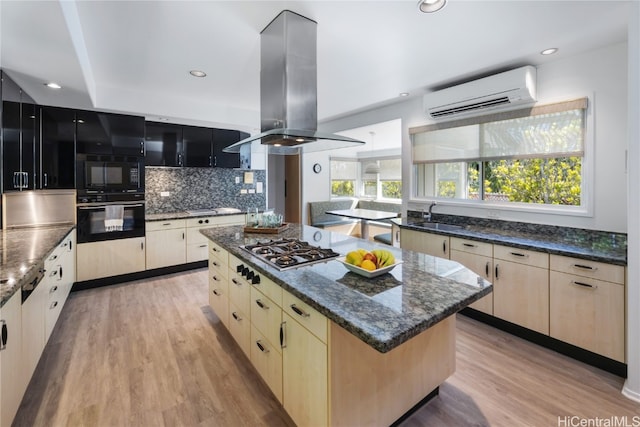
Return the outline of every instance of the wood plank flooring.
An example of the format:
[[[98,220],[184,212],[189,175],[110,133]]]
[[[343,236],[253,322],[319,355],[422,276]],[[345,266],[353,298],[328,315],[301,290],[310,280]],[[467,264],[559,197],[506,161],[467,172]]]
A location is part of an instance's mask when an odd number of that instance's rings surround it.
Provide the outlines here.
[[[14,422],[15,426],[290,426],[294,424],[273,396],[208,305],[206,269],[72,293],[45,350]],[[558,426],[558,417],[605,418],[640,415],[640,405],[620,395],[623,379],[585,365],[462,316],[458,317],[457,372],[440,388],[440,395],[403,422],[402,426]]]

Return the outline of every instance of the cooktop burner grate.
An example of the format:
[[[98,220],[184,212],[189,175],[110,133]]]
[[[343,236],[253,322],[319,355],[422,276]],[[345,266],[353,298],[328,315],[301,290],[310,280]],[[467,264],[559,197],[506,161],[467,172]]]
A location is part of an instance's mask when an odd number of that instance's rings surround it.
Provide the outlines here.
[[[249,245],[241,246],[241,248],[249,252],[280,270],[290,269],[308,265],[315,263],[328,261],[340,255],[331,249],[326,249],[316,246],[311,245],[307,242],[296,239],[284,239],[270,240]]]

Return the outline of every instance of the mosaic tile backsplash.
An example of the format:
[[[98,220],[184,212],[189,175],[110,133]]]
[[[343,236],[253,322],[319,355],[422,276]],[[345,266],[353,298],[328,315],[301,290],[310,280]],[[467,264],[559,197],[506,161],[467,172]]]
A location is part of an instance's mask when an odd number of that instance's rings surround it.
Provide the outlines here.
[[[244,170],[221,168],[195,168],[145,167],[145,186],[146,214],[152,214],[174,212],[189,210],[228,207],[237,208],[245,212],[249,208],[266,209],[266,170],[253,170],[254,177],[253,184],[244,184]],[[262,183],[263,193],[241,194],[241,189],[255,189],[258,182]],[[162,197],[160,192],[168,192],[170,196]],[[235,184],[236,177],[240,178],[240,184]]]

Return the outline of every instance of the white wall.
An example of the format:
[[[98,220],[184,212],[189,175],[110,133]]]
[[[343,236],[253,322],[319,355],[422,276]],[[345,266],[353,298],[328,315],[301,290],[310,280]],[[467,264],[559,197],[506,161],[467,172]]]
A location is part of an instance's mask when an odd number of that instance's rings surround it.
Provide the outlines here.
[[[588,112],[592,118],[590,131],[595,151],[592,156],[594,160],[593,199],[593,213],[587,216],[581,215],[573,216],[512,210],[502,210],[498,212],[500,219],[540,223],[619,232],[627,232],[627,179],[625,171],[625,152],[627,145],[627,43],[621,43],[572,57],[559,59],[538,67],[538,99],[541,104],[588,95],[591,102]],[[406,101],[320,124],[320,131],[336,132],[398,118],[402,119],[403,171],[403,210],[421,208],[421,204],[410,202],[407,197],[410,193],[409,178],[412,172],[409,128],[429,123],[422,109],[422,97],[412,97]],[[310,177],[312,164],[319,161],[323,166],[323,173],[328,167],[328,154],[315,153],[304,160],[304,179],[303,192],[304,202],[329,198],[329,175]],[[487,217],[487,210],[482,208],[454,205],[439,202],[438,212],[481,217]]]

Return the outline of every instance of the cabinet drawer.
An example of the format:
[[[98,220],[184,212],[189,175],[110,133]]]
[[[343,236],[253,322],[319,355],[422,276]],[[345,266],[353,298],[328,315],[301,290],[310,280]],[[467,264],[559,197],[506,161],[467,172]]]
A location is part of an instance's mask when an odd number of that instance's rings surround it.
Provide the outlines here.
[[[557,255],[551,255],[550,260],[550,269],[557,271],[580,276],[603,280],[620,284],[624,284],[625,280],[625,267],[614,265],[604,263]]]
[[[187,245],[201,244],[208,244],[209,239],[202,234],[200,230],[209,227],[199,227],[197,228],[187,228],[186,233]]]
[[[251,325],[249,317],[231,301],[229,303],[229,331],[244,353],[250,358]]]
[[[182,219],[182,220],[153,221],[146,222],[145,226],[147,231],[155,231],[168,229],[185,228],[186,221]]]
[[[283,289],[278,285],[271,280],[267,278],[263,275],[259,275],[261,279],[259,284],[253,284],[252,286],[257,289],[266,296],[274,302],[278,307],[282,307],[282,301]]]
[[[452,250],[456,250],[490,257],[493,256],[493,244],[489,243],[463,239],[454,237],[452,237],[450,243]]]
[[[225,215],[213,217],[211,219],[211,223],[216,226],[240,225],[245,225],[245,218],[244,213],[240,215]]]
[[[232,262],[231,261],[230,259],[227,261],[228,253],[228,252],[215,242],[209,241],[209,254],[219,258],[220,259],[225,262]]]
[[[271,390],[277,398],[279,402],[283,402],[282,389],[282,356],[280,352],[274,350],[279,349],[279,346],[273,345],[266,339],[254,325],[252,325],[251,336],[251,343],[250,358],[253,365],[262,377]]]
[[[253,287],[251,290],[251,322],[266,338],[276,349],[280,353],[280,327],[282,320],[282,310],[270,299]]]
[[[190,218],[186,219],[186,226],[190,228],[192,227],[201,228],[211,227],[214,223],[215,222],[214,217],[199,217],[197,218]]]
[[[208,254],[208,245],[205,241],[205,243],[187,245],[186,250],[186,262],[188,263],[207,260]]]
[[[550,278],[550,336],[621,362],[625,362],[625,322],[624,287],[614,283],[559,272],[551,271]]]
[[[326,317],[299,299],[288,292],[283,291],[283,310],[290,314],[291,317],[296,320],[319,339],[326,344],[327,342],[327,331],[328,325]]]
[[[230,270],[228,286],[230,302],[235,305],[246,314],[250,314],[250,298],[251,300],[250,289],[251,285],[240,276],[236,274],[231,274]]]
[[[210,281],[209,290],[209,303],[216,315],[222,322],[225,326],[225,327],[229,328],[229,304],[227,295],[227,291],[221,288],[217,287]]]
[[[221,276],[219,272],[210,270],[209,273],[209,280],[212,286],[223,291],[226,295],[228,292],[228,281],[227,277]]]
[[[545,253],[522,249],[511,247],[507,247],[498,245],[494,245],[493,249],[495,258],[542,268],[549,268],[549,255]]]
[[[216,275],[225,279],[229,278],[229,271],[228,264],[223,260],[219,258],[214,256],[210,256],[209,261],[209,268],[211,275]]]

